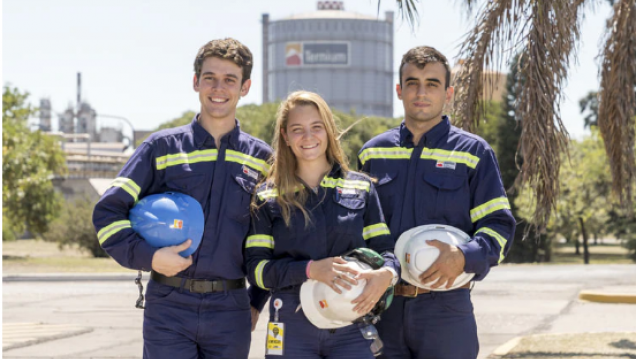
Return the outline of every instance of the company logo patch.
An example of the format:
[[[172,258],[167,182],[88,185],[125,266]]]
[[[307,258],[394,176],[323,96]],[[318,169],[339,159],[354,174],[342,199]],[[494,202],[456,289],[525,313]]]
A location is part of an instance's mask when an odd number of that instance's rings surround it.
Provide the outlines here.
[[[243,173],[252,178],[257,180],[259,176],[258,172],[255,172],[257,171],[251,169],[245,165],[243,165],[242,169]]]
[[[302,65],[302,44],[298,42],[286,43],[285,54],[285,58],[286,66],[298,66]]]
[[[328,308],[328,305],[326,300],[322,300],[318,302],[320,303],[319,304],[322,309],[327,308]]]
[[[349,195],[353,195],[357,194],[356,190],[353,188],[345,188],[337,187],[337,192],[340,194]]]
[[[443,168],[455,170],[456,166],[456,163],[454,162],[443,161],[439,161],[436,163],[436,167],[439,168]]]
[[[183,227],[183,220],[174,219],[174,222],[172,228],[178,229],[182,229]]]

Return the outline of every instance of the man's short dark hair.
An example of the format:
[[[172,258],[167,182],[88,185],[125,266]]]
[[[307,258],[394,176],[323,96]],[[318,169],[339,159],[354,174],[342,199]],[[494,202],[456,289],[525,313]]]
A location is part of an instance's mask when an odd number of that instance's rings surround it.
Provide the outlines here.
[[[439,51],[432,47],[425,46],[421,46],[410,49],[403,57],[399,68],[400,86],[402,86],[402,74],[404,65],[409,64],[415,64],[420,69],[424,68],[425,65],[429,63],[440,63],[446,68],[446,79],[445,88],[448,88],[450,84],[451,71],[446,57]]]
[[[231,38],[224,38],[226,39],[213,40],[201,47],[198,52],[194,62],[194,69],[198,82],[200,77],[203,63],[208,57],[215,57],[226,60],[230,60],[242,68],[242,79],[241,84],[250,79],[253,62],[253,57],[251,52],[248,47],[236,40]]]

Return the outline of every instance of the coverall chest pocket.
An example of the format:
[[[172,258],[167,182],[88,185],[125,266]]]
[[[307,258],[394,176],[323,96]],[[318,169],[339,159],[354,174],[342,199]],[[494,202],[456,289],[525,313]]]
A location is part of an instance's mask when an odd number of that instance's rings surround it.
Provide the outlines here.
[[[383,175],[378,177],[378,181],[375,185],[385,218],[386,223],[391,223],[391,220],[394,208],[397,204],[393,202],[397,199],[396,193],[403,193],[404,189],[397,188],[398,184],[397,178],[399,174],[396,172],[388,172]]]
[[[207,197],[207,191],[211,187],[208,183],[208,176],[204,173],[180,171],[181,172],[168,173],[166,181],[167,187],[171,190],[188,195],[198,200],[203,206]]]
[[[337,187],[332,198],[336,205],[335,208],[335,218],[334,223],[332,223],[334,231],[340,233],[362,234],[364,223],[363,216],[366,203],[365,196],[357,190],[352,193],[345,193],[347,189],[341,190]]]
[[[455,175],[442,174],[433,172],[434,173],[425,173],[423,177],[424,183],[424,187],[422,191],[417,191],[420,197],[418,200],[419,205],[418,216],[420,221],[432,219],[444,219],[444,223],[454,224],[457,218],[461,218],[461,214],[469,212],[470,196],[468,185],[468,177]]]
[[[250,208],[251,198],[254,192],[256,182],[239,175],[233,177],[234,181],[229,184],[229,199],[227,208],[225,208],[228,217],[246,226],[249,225],[250,217]]]

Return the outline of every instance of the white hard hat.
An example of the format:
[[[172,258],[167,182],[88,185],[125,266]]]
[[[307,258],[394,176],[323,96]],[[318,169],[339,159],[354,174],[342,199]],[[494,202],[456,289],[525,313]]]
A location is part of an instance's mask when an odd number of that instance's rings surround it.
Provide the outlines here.
[[[366,284],[366,279],[358,279],[358,285],[351,285],[352,289],[348,290],[341,287],[341,294],[337,293],[327,285],[321,282],[309,278],[301,287],[300,294],[301,305],[304,313],[307,318],[312,324],[321,329],[329,329],[340,328],[352,324],[351,323],[362,316],[352,309],[356,306],[350,302],[358,297],[363,291]],[[344,257],[348,260],[347,266],[360,272],[371,270],[371,266],[356,259]]]
[[[448,289],[443,285],[437,288],[430,287],[435,281],[424,284],[419,280],[419,276],[431,266],[439,256],[439,249],[426,243],[426,240],[431,240],[435,239],[445,243],[457,246],[464,244],[471,240],[470,236],[458,229],[454,227],[446,225],[426,225],[413,228],[403,233],[399,238],[395,246],[394,253],[399,260],[402,268],[401,274],[401,278],[405,281],[415,286],[433,291],[445,291],[455,289],[462,286],[470,281],[475,274],[462,272],[455,280],[452,286]]]

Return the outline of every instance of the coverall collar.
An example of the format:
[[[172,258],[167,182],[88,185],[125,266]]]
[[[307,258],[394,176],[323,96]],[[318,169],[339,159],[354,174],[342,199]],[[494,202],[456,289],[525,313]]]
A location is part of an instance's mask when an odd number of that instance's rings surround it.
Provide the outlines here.
[[[333,178],[340,178],[342,175],[342,169],[340,164],[336,163],[335,163],[330,171],[327,176]]]
[[[340,164],[337,163],[332,166],[331,170],[327,173],[326,174],[323,179],[328,177],[329,178],[342,178],[342,169]],[[297,177],[298,179],[306,188],[311,189],[312,187],[307,184],[299,177]],[[321,184],[319,184],[318,187],[321,187]]]
[[[200,149],[205,147],[209,148],[214,147],[213,145],[214,143],[213,138],[201,125],[197,120],[199,115],[197,114],[193,119],[191,125],[194,134],[195,142],[196,147]],[[229,147],[234,149],[238,148],[239,137],[240,133],[240,125],[239,121],[235,118],[235,127],[227,134],[221,139],[221,142],[228,141],[230,146]]]
[[[433,146],[444,136],[449,132],[450,128],[450,121],[448,116],[444,115],[441,122],[435,126],[427,132],[421,137],[420,142],[417,146]],[[409,148],[414,146],[413,139],[413,135],[410,131],[406,126],[404,121],[400,124],[399,136],[400,146]]]

